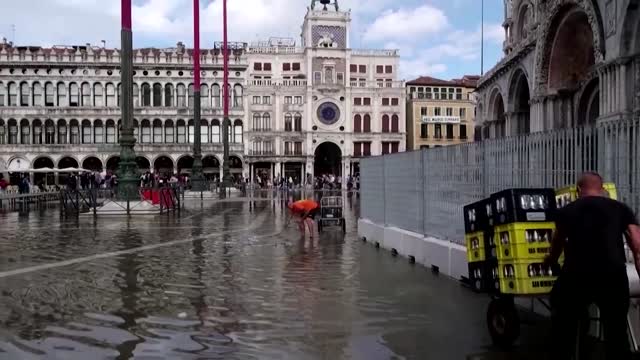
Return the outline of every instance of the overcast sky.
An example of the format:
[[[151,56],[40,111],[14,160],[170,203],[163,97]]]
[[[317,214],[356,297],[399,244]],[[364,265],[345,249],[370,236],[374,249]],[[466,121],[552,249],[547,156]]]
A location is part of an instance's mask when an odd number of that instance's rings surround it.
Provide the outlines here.
[[[408,81],[422,74],[447,79],[460,77],[465,74],[480,74],[480,52],[481,0],[339,0],[341,9],[352,9],[351,48],[393,48],[401,50],[401,76]],[[2,0],[2,19],[0,23],[0,37],[6,37],[20,45],[40,45],[44,46],[92,43],[98,45],[104,39],[109,47],[119,47],[120,0]],[[306,9],[312,0],[228,0],[229,22],[229,40],[248,42],[267,39],[273,36],[294,38],[299,45],[300,30]],[[192,45],[192,0],[134,0],[134,47],[173,47],[179,40]],[[485,72],[499,60],[504,33],[500,25],[503,20],[503,0],[485,0]],[[201,28],[204,47],[211,47],[214,41],[221,40],[221,22],[222,0],[201,0]]]

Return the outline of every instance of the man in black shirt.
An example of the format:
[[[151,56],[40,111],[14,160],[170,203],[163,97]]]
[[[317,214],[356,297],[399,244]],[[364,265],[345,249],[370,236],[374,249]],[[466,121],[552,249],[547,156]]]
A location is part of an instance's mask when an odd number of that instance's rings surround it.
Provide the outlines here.
[[[579,199],[558,211],[556,219],[556,230],[552,243],[551,253],[546,260],[547,264],[556,264],[563,250],[565,255],[564,266],[551,294],[552,320],[552,359],[567,360],[572,359],[575,352],[578,325],[588,310],[588,306],[595,303],[600,310],[601,320],[604,328],[606,359],[615,360],[630,360],[630,348],[627,332],[627,315],[629,304],[629,288],[626,270],[626,259],[623,240],[624,235],[634,255],[637,270],[640,274],[640,229],[636,218],[631,209],[622,203],[605,197],[602,178],[596,173],[585,173],[577,183]]]

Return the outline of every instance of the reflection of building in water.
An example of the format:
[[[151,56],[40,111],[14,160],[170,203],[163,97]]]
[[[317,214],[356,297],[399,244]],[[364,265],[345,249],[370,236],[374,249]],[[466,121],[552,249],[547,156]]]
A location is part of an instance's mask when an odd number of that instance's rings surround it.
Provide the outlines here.
[[[483,138],[495,138],[591,124],[601,121],[618,121],[640,116],[640,13],[638,0],[597,1],[575,0],[505,0],[504,26],[506,37],[503,47],[504,58],[480,80],[478,87],[478,122]]]
[[[134,50],[134,129],[138,167],[143,170],[189,173],[193,162],[191,155],[195,126],[201,126],[204,174],[210,178],[218,178],[222,172],[221,116],[223,95],[229,97],[231,125],[229,129],[231,171],[234,176],[253,177],[258,169],[265,169],[271,178],[280,175],[294,178],[298,181],[315,172],[350,175],[361,157],[392,151],[404,151],[405,141],[403,82],[398,80],[399,54],[394,50],[359,50],[350,48],[351,13],[322,3],[305,14],[300,45],[289,39],[277,39],[253,44],[235,43],[230,44],[230,88],[222,89],[222,44],[202,51],[202,74],[201,99],[194,99],[191,59],[194,53],[181,43],[170,49],[143,48]],[[119,160],[120,55],[119,50],[90,45],[43,47],[14,45],[5,41],[0,45],[0,170],[20,171],[21,166],[43,168],[83,167],[93,170],[116,170]],[[202,124],[194,124],[190,110],[196,100],[202,105]],[[65,176],[51,173],[49,181],[65,183]]]

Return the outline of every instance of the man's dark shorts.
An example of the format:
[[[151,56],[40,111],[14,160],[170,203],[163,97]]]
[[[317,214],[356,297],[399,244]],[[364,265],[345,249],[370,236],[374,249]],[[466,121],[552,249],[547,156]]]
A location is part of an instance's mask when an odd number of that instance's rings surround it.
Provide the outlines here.
[[[306,217],[307,218],[315,219],[315,218],[319,212],[320,209],[319,208],[315,208],[315,209],[309,212]]]

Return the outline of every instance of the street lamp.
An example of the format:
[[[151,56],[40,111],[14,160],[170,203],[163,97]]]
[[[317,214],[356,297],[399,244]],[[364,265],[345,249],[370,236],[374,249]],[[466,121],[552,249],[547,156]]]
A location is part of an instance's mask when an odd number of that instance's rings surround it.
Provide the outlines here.
[[[120,147],[120,160],[118,170],[118,196],[120,200],[134,200],[138,195],[138,169],[134,147],[136,142],[133,131],[133,72],[132,39],[132,7],[131,0],[121,0],[121,73],[121,117],[122,121],[119,141]]]
[[[201,99],[200,94],[201,80],[200,57],[201,56],[200,49],[199,0],[193,0],[194,14],[194,49],[193,53],[194,79],[194,130],[193,161],[191,177],[192,191],[201,191],[205,190],[205,183],[203,173],[202,155],[201,146]]]

